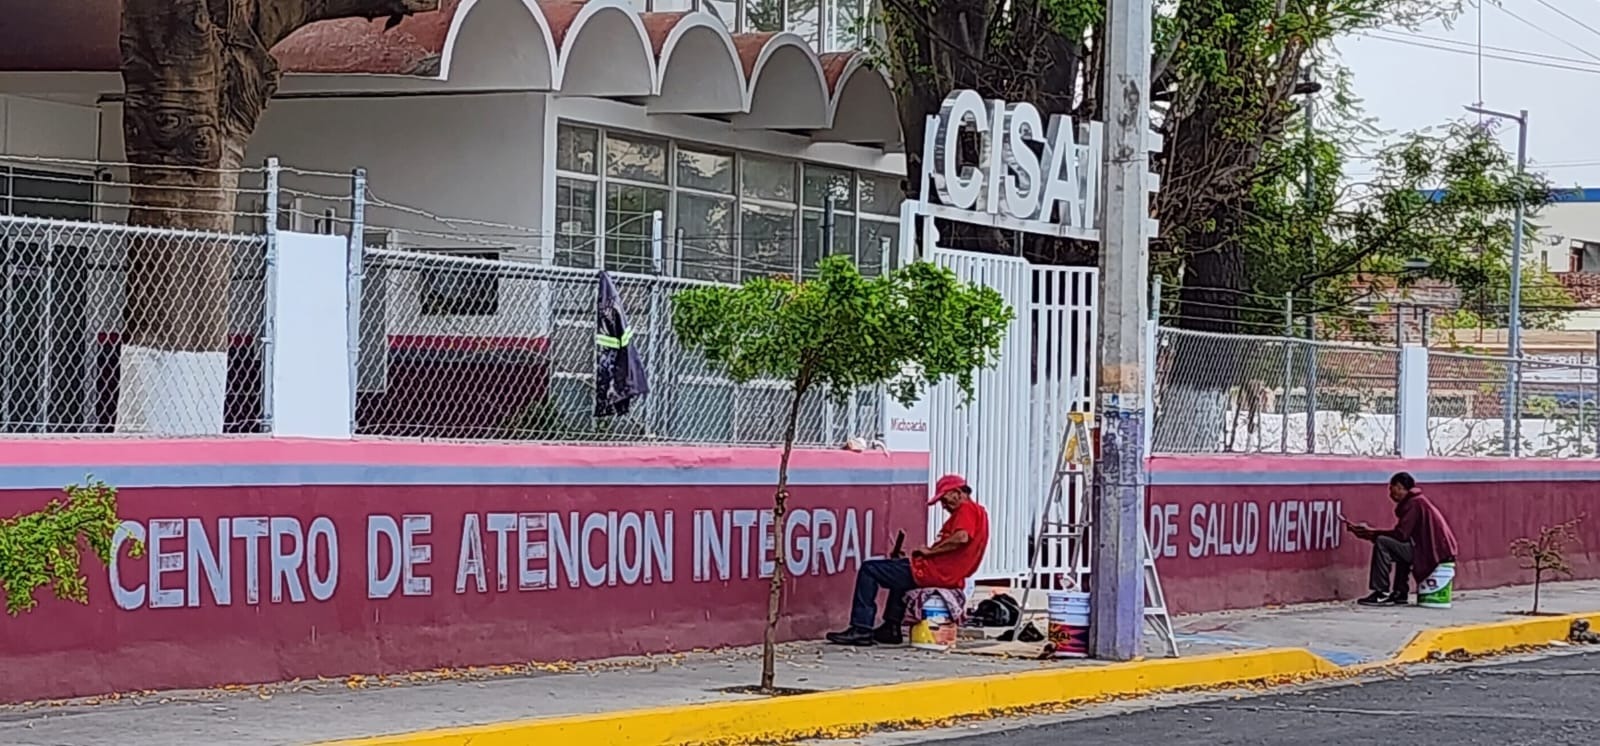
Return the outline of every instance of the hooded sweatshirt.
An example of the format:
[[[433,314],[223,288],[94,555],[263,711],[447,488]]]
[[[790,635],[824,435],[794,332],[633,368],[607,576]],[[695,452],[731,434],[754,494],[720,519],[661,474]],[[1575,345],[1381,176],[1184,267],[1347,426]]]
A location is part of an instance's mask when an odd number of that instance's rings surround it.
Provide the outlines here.
[[[1413,578],[1419,583],[1427,579],[1442,563],[1456,561],[1458,545],[1451,529],[1439,509],[1417,488],[1413,488],[1395,507],[1397,522],[1395,528],[1381,533],[1397,540],[1410,542],[1413,554],[1412,569]]]

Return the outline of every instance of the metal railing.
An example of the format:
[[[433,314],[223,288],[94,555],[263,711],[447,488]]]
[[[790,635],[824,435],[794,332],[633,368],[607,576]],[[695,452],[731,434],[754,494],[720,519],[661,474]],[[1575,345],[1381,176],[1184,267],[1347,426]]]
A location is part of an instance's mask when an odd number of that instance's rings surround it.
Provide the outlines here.
[[[1151,449],[1157,453],[1332,453],[1379,455],[1394,453],[1399,349],[1268,336],[1235,335],[1163,328],[1158,330],[1154,376],[1155,422]]]
[[[365,255],[358,373],[357,434],[376,436],[564,442],[663,442],[768,445],[780,443],[790,394],[787,382],[761,380],[738,385],[710,368],[699,354],[681,346],[672,330],[672,294],[704,282],[656,275],[610,273],[625,308],[634,347],[643,357],[651,392],[622,416],[595,417],[597,272],[480,256],[368,249]],[[797,443],[808,446],[839,446],[851,437],[877,438],[881,430],[882,391],[862,391],[842,407],[818,390],[803,403]]]
[[[262,432],[265,420],[261,392],[266,295],[266,237],[237,235],[0,215],[0,432],[65,434],[177,432],[238,433]]]
[[[1431,352],[1429,359],[1429,452],[1439,456],[1518,456],[1556,458],[1596,457],[1600,436],[1600,416],[1595,405],[1600,401],[1600,371],[1592,364],[1450,352]],[[1508,380],[1517,380],[1517,400],[1507,421]]]

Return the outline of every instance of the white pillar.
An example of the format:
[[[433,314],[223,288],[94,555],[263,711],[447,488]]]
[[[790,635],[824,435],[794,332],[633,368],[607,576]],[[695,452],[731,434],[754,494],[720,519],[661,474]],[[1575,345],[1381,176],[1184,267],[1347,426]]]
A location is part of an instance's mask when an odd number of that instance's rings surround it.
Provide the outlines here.
[[[1429,361],[1428,348],[1418,344],[1407,344],[1401,348],[1397,389],[1396,416],[1398,455],[1404,458],[1421,458],[1428,456],[1428,381]]]
[[[276,262],[269,270],[275,272],[278,290],[268,311],[272,316],[272,434],[277,437],[351,438],[354,398],[349,366],[351,324],[329,322],[347,317],[349,298],[347,275],[347,239],[343,236],[296,233],[279,231]]]

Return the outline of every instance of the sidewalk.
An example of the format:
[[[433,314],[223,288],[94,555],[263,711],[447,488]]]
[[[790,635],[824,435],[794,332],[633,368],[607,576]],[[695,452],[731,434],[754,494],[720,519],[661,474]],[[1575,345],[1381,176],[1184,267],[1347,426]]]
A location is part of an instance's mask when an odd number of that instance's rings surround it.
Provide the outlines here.
[[[550,663],[381,677],[366,677],[187,692],[150,693],[0,708],[0,743],[22,746],[84,746],[114,741],[121,746],[151,746],[304,744],[458,726],[683,705],[738,702],[758,698],[718,690],[754,684],[759,674],[759,650],[743,649],[576,664]],[[1183,657],[1278,648],[1304,648],[1340,666],[1383,661],[1396,655],[1419,633],[1433,628],[1527,619],[1510,613],[1527,607],[1531,593],[1524,587],[1462,593],[1451,610],[1408,608],[1362,609],[1349,604],[1328,604],[1187,616],[1175,620]],[[1096,662],[1039,661],[1001,655],[1007,644],[968,643],[962,653],[932,653],[906,648],[843,649],[816,643],[795,643],[779,649],[778,685],[822,691],[1101,666]],[[1544,592],[1545,612],[1600,612],[1600,582],[1548,584]]]

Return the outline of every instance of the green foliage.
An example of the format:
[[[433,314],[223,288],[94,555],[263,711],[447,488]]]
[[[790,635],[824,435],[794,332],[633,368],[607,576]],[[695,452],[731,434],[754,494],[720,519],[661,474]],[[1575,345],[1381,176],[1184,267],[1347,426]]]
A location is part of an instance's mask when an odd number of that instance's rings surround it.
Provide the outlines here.
[[[997,292],[987,287],[962,283],[948,270],[921,261],[879,277],[864,277],[847,257],[833,256],[822,259],[816,279],[798,281],[782,276],[750,279],[741,287],[705,286],[680,291],[674,295],[673,327],[682,343],[702,351],[709,362],[739,383],[768,378],[792,381],[797,396],[818,385],[842,401],[858,389],[888,382],[891,395],[906,405],[916,400],[926,386],[949,377],[970,397],[975,371],[992,363],[1013,313]]]
[[[0,520],[0,589],[5,596],[7,613],[15,616],[36,607],[35,591],[49,585],[57,598],[87,603],[87,580],[81,569],[81,550],[84,545],[105,564],[111,561],[111,542],[119,523],[116,511],[116,489],[90,477],[85,484],[65,487],[65,498],[52,500],[41,510]],[[142,554],[142,546],[134,545],[133,556]]]
[[[1330,136],[1293,139],[1265,149],[1263,171],[1276,176],[1256,182],[1252,189],[1251,208],[1241,227],[1248,277],[1244,325],[1254,331],[1283,323],[1283,298],[1292,292],[1298,312],[1317,310],[1351,334],[1389,335],[1388,330],[1371,328],[1351,308],[1382,308],[1416,282],[1427,278],[1455,286],[1464,310],[1433,317],[1441,329],[1505,325],[1515,204],[1520,196],[1526,201],[1523,298],[1523,324],[1530,328],[1558,327],[1574,302],[1562,286],[1539,263],[1527,261],[1526,248],[1537,241],[1536,217],[1552,196],[1552,186],[1538,173],[1517,177],[1514,160],[1485,129],[1460,123],[1437,134],[1415,133],[1380,151],[1370,162],[1376,172],[1363,183],[1349,184],[1341,178],[1350,146]],[[1406,271],[1405,262],[1420,258],[1430,262],[1426,271]],[[1312,169],[1312,193],[1306,195],[1306,166]]]

